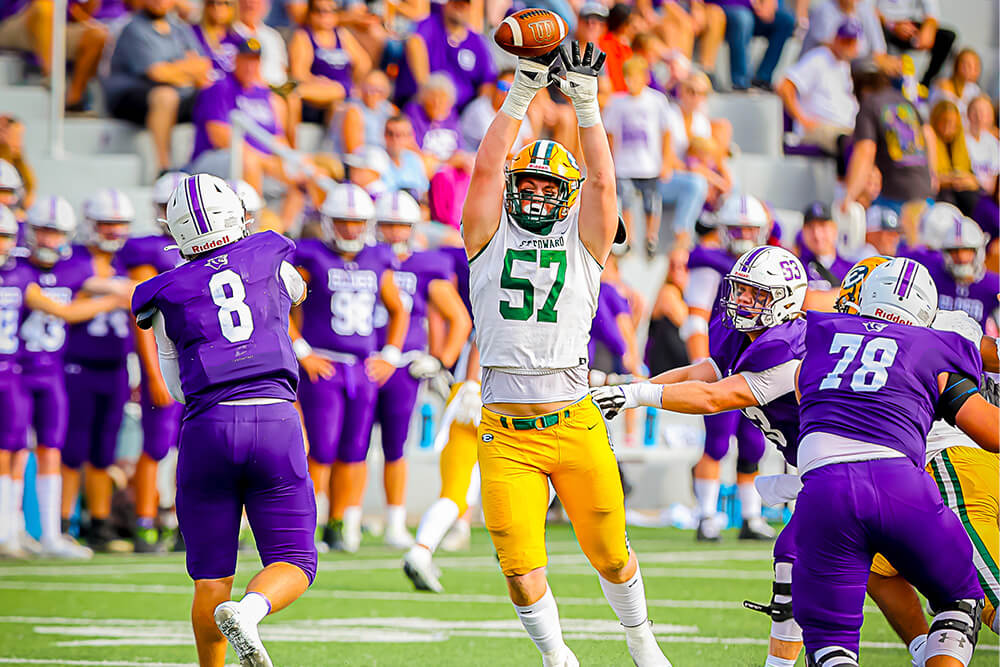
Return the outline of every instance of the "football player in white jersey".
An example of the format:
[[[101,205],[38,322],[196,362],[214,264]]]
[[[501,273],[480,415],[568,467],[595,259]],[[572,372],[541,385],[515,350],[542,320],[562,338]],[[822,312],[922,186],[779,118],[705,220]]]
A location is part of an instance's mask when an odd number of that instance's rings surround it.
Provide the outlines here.
[[[549,69],[556,52],[540,61],[520,58],[513,85],[478,150],[463,214],[464,241],[470,261],[470,293],[481,360],[483,405],[478,447],[484,514],[518,616],[548,666],[580,664],[563,640],[555,600],[546,580],[545,523],[550,479],[570,518],[582,549],[599,574],[601,587],[624,628],[630,654],[637,665],[669,665],[651,631],[639,565],[626,540],[623,490],[604,420],[588,394],[588,332],[596,309],[600,276],[613,242],[625,240],[617,225],[614,166],[597,102],[597,81],[605,56],[588,43],[581,57],[579,43],[558,50],[566,71],[558,77]],[[502,169],[531,100],[552,78],[574,105],[587,175],[585,182],[574,157],[554,141],[537,141],[520,151],[506,169]]]

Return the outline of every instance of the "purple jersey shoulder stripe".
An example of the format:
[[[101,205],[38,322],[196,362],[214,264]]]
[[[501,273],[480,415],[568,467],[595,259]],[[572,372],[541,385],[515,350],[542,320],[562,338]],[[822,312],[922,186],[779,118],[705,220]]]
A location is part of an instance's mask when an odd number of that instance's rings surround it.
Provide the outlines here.
[[[189,207],[193,215],[195,224],[200,233],[204,234],[209,232],[209,228],[204,212],[201,200],[197,177],[187,178],[187,196]]]

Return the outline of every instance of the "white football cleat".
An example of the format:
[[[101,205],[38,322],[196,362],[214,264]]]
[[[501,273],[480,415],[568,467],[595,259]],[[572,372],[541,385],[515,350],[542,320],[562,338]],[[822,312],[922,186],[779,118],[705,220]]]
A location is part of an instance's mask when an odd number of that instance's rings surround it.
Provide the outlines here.
[[[404,572],[414,585],[416,589],[438,593],[442,593],[444,590],[432,561],[432,556],[429,550],[421,546],[414,546],[404,555],[403,562]]]
[[[41,543],[25,531],[21,531],[17,538],[16,538],[21,548],[27,552],[32,556],[39,556],[43,555],[43,549]]]
[[[455,521],[441,542],[439,548],[447,552],[467,551],[470,547],[471,528],[470,524],[466,521],[460,519]]]
[[[362,529],[360,512],[355,518],[350,512],[346,512],[344,517],[343,528],[343,551],[350,553],[354,553],[358,551],[362,540]]]
[[[43,557],[50,558],[78,560],[89,560],[94,556],[93,551],[89,548],[79,544],[67,536],[61,535],[55,539],[43,541],[41,545]]]
[[[383,538],[385,545],[395,549],[408,549],[414,545],[415,541],[413,537],[406,528],[405,526],[399,526],[387,525]]]
[[[242,618],[238,603],[234,601],[228,601],[217,606],[214,612],[214,619],[218,628],[234,649],[240,661],[241,667],[274,667],[272,662],[260,639],[258,629],[256,625]]]
[[[0,543],[0,559],[28,559],[32,555],[22,547],[16,538],[12,538]]]
[[[551,652],[542,654],[543,660],[543,667],[579,667],[579,661],[573,652],[565,644],[560,648]]]
[[[647,620],[643,625],[632,627],[624,627],[628,649],[634,663],[638,667],[671,667],[671,663],[663,654],[653,634],[651,622]]]

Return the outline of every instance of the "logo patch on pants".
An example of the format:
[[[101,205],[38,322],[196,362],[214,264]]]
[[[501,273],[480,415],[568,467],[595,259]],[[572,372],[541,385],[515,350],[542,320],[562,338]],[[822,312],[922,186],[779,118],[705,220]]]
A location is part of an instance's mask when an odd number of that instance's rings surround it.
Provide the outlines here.
[[[482,441],[485,442],[491,442],[494,438],[493,434],[489,433],[486,433],[482,435]]]

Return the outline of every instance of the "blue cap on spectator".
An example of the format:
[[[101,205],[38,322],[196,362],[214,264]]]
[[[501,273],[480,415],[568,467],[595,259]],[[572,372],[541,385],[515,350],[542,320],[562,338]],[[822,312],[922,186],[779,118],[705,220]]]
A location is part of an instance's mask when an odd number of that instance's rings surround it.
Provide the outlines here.
[[[858,39],[864,33],[860,22],[856,19],[852,17],[844,20],[840,25],[836,33],[836,37],[839,39]]]
[[[827,221],[832,219],[830,210],[828,206],[822,202],[818,201],[814,201],[806,207],[806,208],[803,212],[804,220],[804,224],[814,221]]]
[[[899,215],[891,208],[880,206],[871,206],[866,213],[866,228],[868,232],[881,231],[900,231]]]
[[[608,18],[609,12],[608,8],[603,4],[592,0],[584,2],[579,12],[579,17],[582,18],[595,17],[606,20]]]
[[[259,56],[261,53],[261,44],[257,38],[253,37],[249,37],[240,41],[237,47],[237,53],[243,55],[255,55]]]

